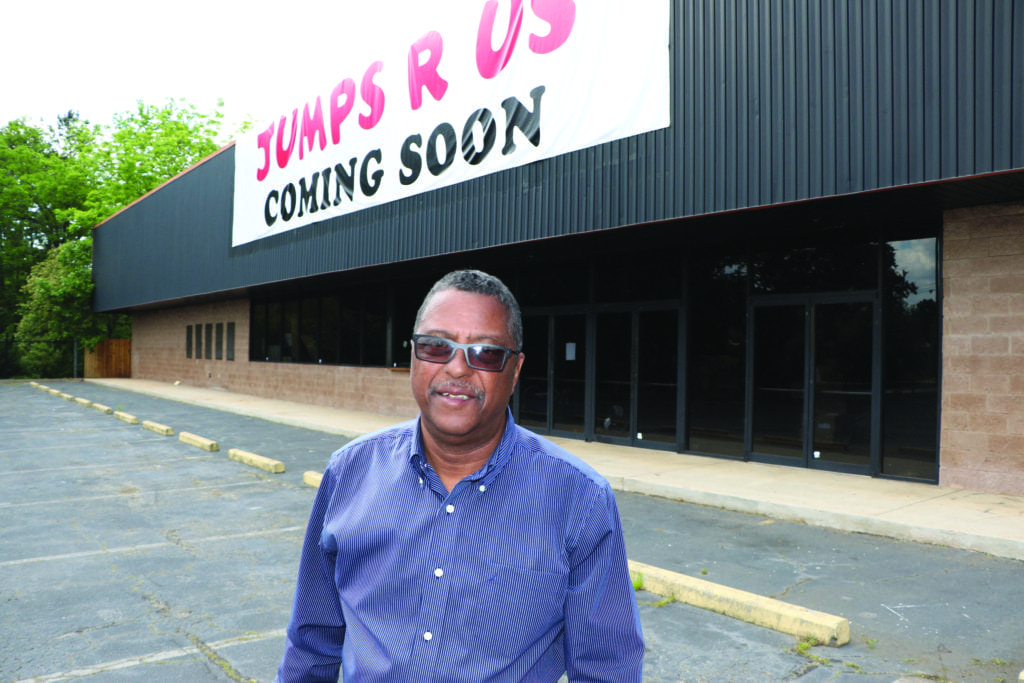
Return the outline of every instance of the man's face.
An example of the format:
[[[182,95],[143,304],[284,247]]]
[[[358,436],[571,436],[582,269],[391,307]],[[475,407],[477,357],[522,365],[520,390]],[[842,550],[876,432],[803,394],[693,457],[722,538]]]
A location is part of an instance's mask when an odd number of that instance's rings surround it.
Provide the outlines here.
[[[411,371],[412,392],[421,412],[421,424],[438,446],[455,448],[477,446],[500,434],[505,425],[505,411],[516,383],[523,360],[522,354],[510,356],[502,372],[492,372],[474,369],[467,365],[465,353],[459,349],[450,361],[444,364],[421,361],[413,355]],[[446,338],[459,343],[487,343],[514,349],[514,343],[509,335],[505,310],[494,297],[455,290],[445,290],[433,295],[415,332]]]

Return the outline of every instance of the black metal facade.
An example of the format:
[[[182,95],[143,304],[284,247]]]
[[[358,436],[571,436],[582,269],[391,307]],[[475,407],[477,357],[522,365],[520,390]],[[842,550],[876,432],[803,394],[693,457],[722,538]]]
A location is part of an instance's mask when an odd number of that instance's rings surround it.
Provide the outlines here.
[[[95,308],[100,311],[131,309],[351,269],[616,227],[1024,169],[1024,0],[673,0],[671,40],[672,125],[667,129],[603,145],[333,219],[235,248],[231,244],[234,149],[229,147],[105,222],[95,230]]]

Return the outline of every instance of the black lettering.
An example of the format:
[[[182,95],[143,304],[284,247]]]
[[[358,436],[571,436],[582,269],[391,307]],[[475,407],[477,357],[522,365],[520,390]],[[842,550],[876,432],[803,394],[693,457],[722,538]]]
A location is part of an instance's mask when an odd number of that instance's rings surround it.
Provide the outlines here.
[[[380,164],[382,158],[381,149],[370,151],[364,158],[361,168],[360,177],[360,188],[364,196],[369,197],[376,193],[380,186],[384,171],[378,168],[372,175],[373,184],[371,185],[367,176],[367,171],[371,158]]]
[[[326,167],[320,172],[323,179],[323,188],[321,205],[320,206],[320,210],[326,210],[331,206],[329,199],[330,177],[332,170],[330,167]]]
[[[268,227],[272,226],[277,221],[277,216],[271,212],[271,202],[272,198],[275,202],[279,202],[279,194],[277,190],[271,190],[267,197],[265,205],[265,222]]]
[[[465,160],[471,165],[477,165],[482,162],[493,147],[496,139],[496,124],[492,114],[487,108],[482,108],[473,113],[467,120],[463,129],[462,146],[462,153]],[[478,151],[475,149],[473,132],[478,121],[482,128],[483,134],[483,149]]]
[[[294,213],[296,206],[296,191],[295,187],[292,183],[288,183],[283,190],[280,205],[282,219],[286,222],[290,220]]]
[[[514,128],[518,128],[535,147],[539,145],[541,137],[540,125],[541,107],[541,98],[545,91],[545,86],[538,86],[531,91],[534,109],[531,113],[519,100],[513,97],[507,99],[502,102],[502,106],[506,114],[505,142],[502,152],[503,156],[515,152],[516,146],[513,140]]]
[[[422,135],[416,134],[407,138],[403,144],[401,152],[401,161],[404,167],[410,171],[407,175],[404,171],[399,171],[400,182],[403,186],[412,185],[418,178],[422,169],[422,158],[418,152],[413,151],[413,146],[420,147],[422,144]]]
[[[427,144],[426,155],[428,169],[432,175],[437,176],[446,170],[454,161],[456,149],[456,136],[454,128],[449,123],[440,123],[431,134]],[[443,140],[445,151],[445,159],[442,163],[438,158],[437,151],[437,143],[439,139]]]
[[[316,201],[316,195],[318,183],[320,175],[318,171],[311,176],[308,191],[305,177],[300,179],[300,188],[298,212],[297,216],[302,218],[304,211],[308,209],[308,213],[312,214],[317,212],[318,208]]]
[[[342,190],[349,200],[353,200],[354,188],[355,169],[357,158],[354,157],[350,159],[348,169],[340,164],[336,164],[334,168],[336,178],[334,206],[338,206],[341,202]]]

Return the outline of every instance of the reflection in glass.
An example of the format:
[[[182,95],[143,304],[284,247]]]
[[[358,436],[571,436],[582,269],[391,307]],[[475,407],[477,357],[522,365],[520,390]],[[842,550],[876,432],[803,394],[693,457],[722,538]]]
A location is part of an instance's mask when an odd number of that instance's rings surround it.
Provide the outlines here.
[[[617,313],[605,313],[597,315],[596,350],[595,433],[600,436],[607,436],[629,438],[631,430],[631,410],[632,316],[629,312]]]
[[[882,426],[883,435],[882,470],[883,474],[937,481],[939,395],[938,390],[940,322],[937,294],[936,238],[893,242],[885,245],[883,283],[884,348]]]
[[[877,289],[877,245],[873,243],[856,243],[852,244],[830,244],[794,249],[781,249],[757,254],[751,264],[752,285],[757,293],[796,293],[834,291],[869,290]]]
[[[872,331],[873,306],[869,303],[850,303],[819,304],[814,307],[814,390],[813,457],[822,462],[832,462],[867,467],[870,463],[871,412],[872,394]]]
[[[753,452],[803,459],[804,430],[805,364],[805,305],[800,305],[758,307],[754,309],[754,343]]]
[[[689,316],[687,408],[688,412],[688,451],[740,457],[744,456],[746,345],[746,271],[741,261],[728,258],[695,261],[692,268],[691,295],[688,302]]]
[[[677,369],[678,363],[678,315],[676,310],[661,311],[643,311],[639,313],[639,332],[637,402],[637,440],[676,444]]]

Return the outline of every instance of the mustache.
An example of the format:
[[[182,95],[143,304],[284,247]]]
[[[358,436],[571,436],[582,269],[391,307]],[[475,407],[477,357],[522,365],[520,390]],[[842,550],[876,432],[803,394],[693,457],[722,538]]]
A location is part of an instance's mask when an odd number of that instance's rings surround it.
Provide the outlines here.
[[[476,399],[482,399],[485,393],[483,390],[472,385],[464,383],[447,381],[440,381],[429,386],[428,391],[433,394],[441,394],[445,393],[452,394],[464,394],[472,397]]]

